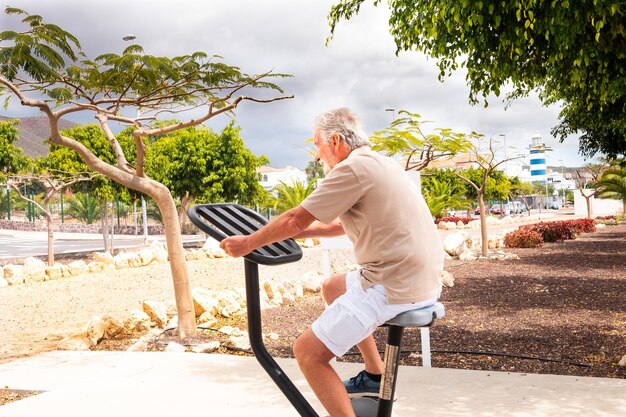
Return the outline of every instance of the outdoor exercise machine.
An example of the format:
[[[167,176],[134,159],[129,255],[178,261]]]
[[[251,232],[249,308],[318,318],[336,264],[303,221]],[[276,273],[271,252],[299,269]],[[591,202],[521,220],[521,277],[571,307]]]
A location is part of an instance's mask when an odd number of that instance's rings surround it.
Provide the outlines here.
[[[250,344],[257,360],[302,417],[320,417],[267,351],[262,339],[261,309],[258,264],[267,265],[276,265],[299,261],[302,257],[302,251],[294,240],[289,239],[256,249],[244,257],[248,326]],[[441,303],[436,303],[434,306],[408,311],[399,315],[385,323],[389,330],[384,356],[385,366],[379,397],[364,397],[353,399],[352,404],[357,417],[390,417],[393,405],[400,355],[400,349],[404,327],[428,327],[436,319],[444,316],[445,310]],[[267,223],[267,219],[252,210],[236,204],[226,203],[222,204],[202,204],[191,207],[188,211],[188,215],[193,224],[219,242],[229,236],[251,234]]]

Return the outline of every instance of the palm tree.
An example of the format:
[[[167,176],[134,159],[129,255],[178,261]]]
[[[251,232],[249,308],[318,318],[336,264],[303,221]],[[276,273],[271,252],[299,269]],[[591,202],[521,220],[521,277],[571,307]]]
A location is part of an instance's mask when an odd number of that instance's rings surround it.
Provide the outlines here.
[[[596,184],[601,193],[597,194],[599,198],[621,200],[623,204],[623,213],[626,214],[626,168],[612,167],[603,172]]]
[[[469,207],[471,203],[465,196],[462,189],[457,185],[444,180],[439,180],[433,177],[424,186],[423,194],[429,209],[432,216],[438,218],[445,217],[449,209],[465,209]]]
[[[274,203],[274,208],[280,212],[284,212],[299,205],[305,198],[313,192],[316,179],[314,178],[306,184],[298,181],[292,180],[292,185],[288,185],[284,182],[280,180],[280,184],[274,187],[273,192],[276,195]]]
[[[100,206],[95,198],[87,193],[76,193],[68,202],[68,206],[66,210],[67,215],[77,220],[82,221],[88,224],[92,224],[96,220],[100,218]]]

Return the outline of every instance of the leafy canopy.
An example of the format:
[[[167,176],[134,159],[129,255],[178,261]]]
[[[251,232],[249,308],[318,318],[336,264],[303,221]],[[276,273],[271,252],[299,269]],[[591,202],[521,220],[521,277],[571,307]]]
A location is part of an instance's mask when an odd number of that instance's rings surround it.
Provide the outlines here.
[[[622,121],[618,136],[595,136],[600,142],[586,141],[581,151],[588,155],[610,148],[610,142],[617,142],[621,154],[626,152],[626,130],[623,126],[623,116],[626,104],[626,49],[624,45],[626,41],[626,8],[620,0],[573,2],[569,1],[483,0],[478,1],[468,0],[455,1],[439,0],[388,0],[391,11],[389,26],[396,43],[396,52],[417,50],[435,58],[440,71],[440,80],[461,67],[466,68],[470,102],[475,103],[493,93],[498,96],[507,89],[509,98],[520,97],[537,88],[545,104],[558,103],[563,105],[562,121],[573,131],[597,131],[598,124],[576,123],[569,125],[568,121],[575,116],[584,116],[586,112],[598,112],[599,119],[612,125],[617,122],[615,115]],[[332,35],[341,19],[349,19],[358,13],[364,0],[342,0],[331,8],[329,19]],[[377,6],[382,1],[373,0]]]
[[[240,135],[240,129],[231,122],[219,135],[206,128],[188,128],[158,139],[148,150],[147,171],[152,178],[164,184],[173,194],[181,199],[187,195],[200,202],[214,202],[237,201],[243,204],[253,205],[263,199],[265,191],[258,183],[256,169],[269,161],[265,156],[256,156],[248,149]]]
[[[22,148],[15,146],[15,143],[18,138],[17,120],[8,120],[6,121],[0,121],[0,181],[5,181],[8,174],[15,174],[28,168],[31,163],[30,159],[24,154]]]

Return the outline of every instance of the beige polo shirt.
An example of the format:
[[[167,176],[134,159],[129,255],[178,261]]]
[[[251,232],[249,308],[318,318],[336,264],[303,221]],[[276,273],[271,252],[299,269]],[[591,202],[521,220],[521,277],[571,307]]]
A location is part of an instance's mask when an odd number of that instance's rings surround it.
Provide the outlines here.
[[[346,233],[354,245],[356,261],[362,266],[362,286],[366,288],[381,282],[386,290],[388,303],[392,304],[415,303],[438,296],[441,290],[441,275],[443,270],[444,252],[439,236],[426,204],[416,184],[396,162],[373,151],[365,145],[351,152],[348,158],[338,164],[331,170],[318,188],[301,203],[302,207],[323,223],[329,223],[339,217]]]

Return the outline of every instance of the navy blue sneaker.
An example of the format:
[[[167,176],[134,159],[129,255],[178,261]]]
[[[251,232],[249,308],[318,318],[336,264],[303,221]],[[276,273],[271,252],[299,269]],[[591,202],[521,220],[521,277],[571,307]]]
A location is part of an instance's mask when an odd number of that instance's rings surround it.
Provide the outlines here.
[[[346,389],[350,398],[354,398],[378,396],[380,389],[380,382],[373,381],[367,374],[364,370],[359,372],[356,376],[344,381],[343,382]]]

